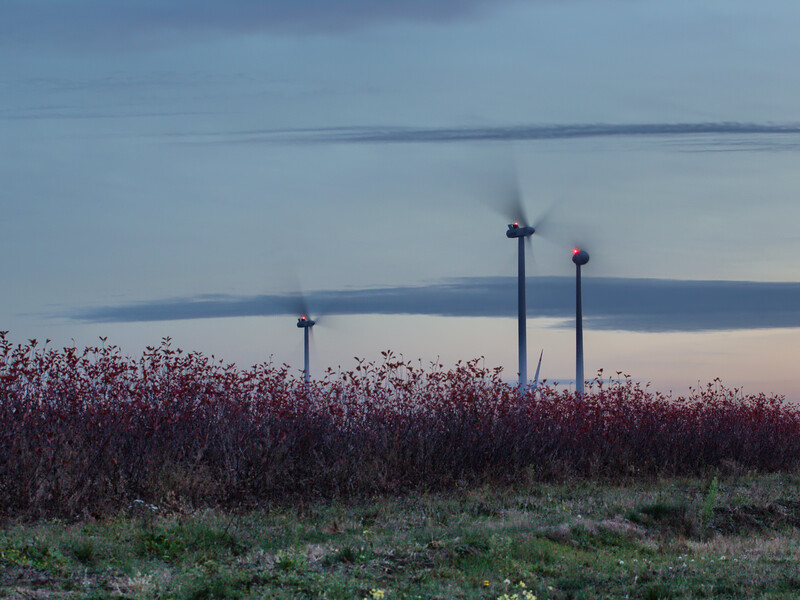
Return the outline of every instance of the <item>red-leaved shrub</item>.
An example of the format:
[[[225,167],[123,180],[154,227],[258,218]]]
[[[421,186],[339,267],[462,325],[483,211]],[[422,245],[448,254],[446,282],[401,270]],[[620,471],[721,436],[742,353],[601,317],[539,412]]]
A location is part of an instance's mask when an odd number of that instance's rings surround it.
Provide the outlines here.
[[[693,475],[736,463],[740,468],[767,471],[796,468],[800,454],[800,412],[780,396],[744,395],[715,382],[682,398],[664,396],[629,380],[608,385],[597,379],[584,396],[547,386],[521,395],[501,379],[500,369],[485,369],[477,358],[448,370],[437,364],[424,368],[385,352],[380,362],[359,361],[353,371],[332,371],[306,388],[300,373],[267,362],[244,370],[198,354],[172,349],[168,338],[136,359],[123,357],[118,347],[104,344],[82,350],[41,347],[34,340],[15,346],[0,331],[0,515],[30,517],[53,516],[70,517],[117,512],[137,498],[160,505],[229,507],[313,497],[362,496],[424,489],[441,490],[462,482],[513,482],[527,479],[572,476]]]

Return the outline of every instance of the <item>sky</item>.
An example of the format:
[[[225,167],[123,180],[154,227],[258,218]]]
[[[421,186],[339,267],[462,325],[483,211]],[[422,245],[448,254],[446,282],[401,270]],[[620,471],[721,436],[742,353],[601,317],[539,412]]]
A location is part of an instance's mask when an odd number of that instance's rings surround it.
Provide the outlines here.
[[[505,236],[509,190],[518,186],[530,220],[540,222],[527,258],[529,372],[543,349],[542,377],[567,380],[574,374],[574,244],[588,249],[592,260],[583,268],[586,374],[621,372],[658,390],[679,394],[719,377],[728,386],[800,399],[795,367],[800,334],[800,286],[795,259],[800,251],[800,168],[800,76],[795,65],[800,49],[800,4],[792,1],[586,0],[292,0],[4,0],[0,6],[0,282],[0,326],[14,342],[48,338],[55,347],[95,344],[102,335],[132,357],[169,335],[177,347],[204,352],[245,367],[267,360],[302,368],[302,335],[295,322],[299,294],[316,317],[311,372],[355,365],[354,357],[378,360],[387,348],[411,360],[449,364],[478,357],[516,378],[516,248]]]

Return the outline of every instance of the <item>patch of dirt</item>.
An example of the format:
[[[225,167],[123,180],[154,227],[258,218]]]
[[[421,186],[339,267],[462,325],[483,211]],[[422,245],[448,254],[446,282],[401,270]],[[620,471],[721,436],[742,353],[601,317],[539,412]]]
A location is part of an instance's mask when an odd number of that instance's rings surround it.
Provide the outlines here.
[[[324,544],[309,544],[306,551],[309,564],[312,565],[320,561],[328,554],[330,550],[328,546]]]
[[[31,567],[3,567],[0,571],[0,586],[7,587],[21,586],[33,588],[51,586],[59,580],[48,573]]]
[[[555,541],[571,541],[574,529],[581,529],[593,535],[598,535],[602,533],[608,533],[627,538],[644,538],[647,532],[645,528],[621,517],[617,516],[612,519],[596,520],[581,518],[571,524],[565,523],[555,526],[542,528],[538,530],[539,535]]]
[[[44,600],[54,598],[69,598],[75,596],[81,596],[88,592],[102,590],[108,592],[110,596],[125,596],[126,592],[139,591],[135,588],[130,590],[130,586],[123,585],[122,580],[109,574],[76,574],[60,577],[32,567],[15,567],[0,567],[0,598],[8,598],[18,600]]]
[[[22,587],[18,587],[11,590],[5,590],[0,587],[0,593],[2,593],[4,598],[8,598],[10,600],[48,600],[52,598],[56,598],[56,592],[40,589],[34,589]],[[63,592],[60,596],[63,597]],[[7,592],[9,595],[5,595]]]
[[[247,568],[252,567],[259,571],[264,571],[272,569],[275,564],[275,554],[261,549],[258,549],[250,552],[243,556],[238,557],[236,561],[240,568]]]
[[[569,524],[564,523],[556,526],[546,527],[538,529],[537,533],[542,536],[553,541],[563,542],[571,540],[572,536],[572,530]]]
[[[14,599],[36,600],[54,598],[58,592],[52,591],[59,587],[60,579],[54,577],[46,572],[29,567],[3,567],[0,571],[0,597]]]
[[[645,536],[647,532],[645,528],[633,522],[618,516],[614,518],[601,521],[597,523],[598,529],[624,537],[633,538],[641,538]]]
[[[784,527],[800,527],[800,500],[780,500],[763,505],[747,505],[717,508],[709,523],[710,528],[721,533],[756,532]]]

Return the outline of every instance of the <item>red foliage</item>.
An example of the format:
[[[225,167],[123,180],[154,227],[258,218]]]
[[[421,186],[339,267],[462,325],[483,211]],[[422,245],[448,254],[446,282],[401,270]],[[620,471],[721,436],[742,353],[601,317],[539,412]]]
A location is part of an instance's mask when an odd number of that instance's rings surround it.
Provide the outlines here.
[[[287,366],[263,363],[245,371],[196,353],[173,349],[167,337],[159,347],[149,347],[139,359],[124,358],[117,346],[103,344],[85,349],[40,347],[34,340],[15,346],[0,331],[0,515],[67,516],[118,511],[137,498],[160,504],[235,506],[307,496],[345,496],[401,492],[413,489],[444,489],[460,481],[513,481],[531,477],[661,475],[698,474],[733,463],[745,469],[772,470],[794,468],[800,456],[800,413],[780,396],[746,395],[715,382],[679,399],[654,393],[629,379],[608,385],[597,379],[584,396],[550,387],[521,395],[501,380],[501,369],[485,369],[478,358],[446,371],[439,363],[426,368],[384,353],[381,362],[358,361],[353,371],[330,371],[309,386]]]

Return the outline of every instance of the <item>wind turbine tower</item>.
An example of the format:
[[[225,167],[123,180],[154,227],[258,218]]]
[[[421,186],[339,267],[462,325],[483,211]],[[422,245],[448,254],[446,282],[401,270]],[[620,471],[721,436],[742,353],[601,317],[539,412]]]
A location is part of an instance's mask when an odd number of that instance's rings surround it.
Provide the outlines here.
[[[576,266],[576,389],[576,393],[583,397],[585,384],[584,369],[583,346],[582,311],[581,272],[581,267],[589,262],[590,255],[584,250],[574,247],[572,259]]]
[[[525,240],[534,234],[536,228],[526,225],[521,225],[518,221],[508,225],[506,236],[511,239],[518,238],[518,345],[519,367],[519,387],[520,393],[524,390],[527,384],[526,321],[525,251]]]
[[[304,329],[304,379],[307,387],[310,381],[310,359],[309,344],[310,330],[317,322],[304,315],[299,317],[297,323],[297,327]]]

